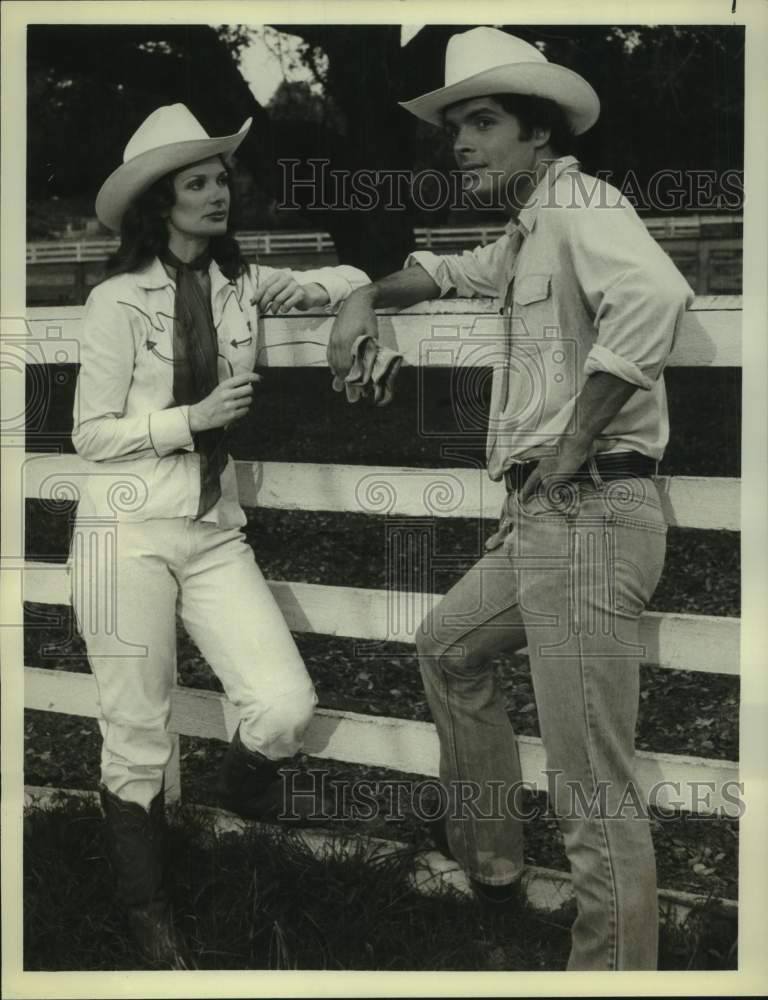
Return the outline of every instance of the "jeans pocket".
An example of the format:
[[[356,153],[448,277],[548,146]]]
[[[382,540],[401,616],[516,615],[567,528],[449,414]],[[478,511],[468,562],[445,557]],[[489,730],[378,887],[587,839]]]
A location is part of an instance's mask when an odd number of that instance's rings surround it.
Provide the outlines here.
[[[492,551],[500,547],[505,541],[514,528],[514,505],[515,499],[512,493],[507,493],[503,501],[499,517],[498,529],[485,541],[485,551]]]
[[[645,611],[656,589],[662,573],[666,551],[666,524],[657,521],[621,516],[610,519],[610,529],[614,537],[613,547],[614,555],[612,571],[614,591],[614,602],[617,612],[637,617]]]
[[[579,514],[581,507],[581,500],[579,484],[569,481],[557,481],[546,487],[541,485],[524,501],[520,501],[516,494],[514,498],[515,512],[518,516],[535,518],[539,520],[551,519],[560,522],[564,517],[573,518]]]

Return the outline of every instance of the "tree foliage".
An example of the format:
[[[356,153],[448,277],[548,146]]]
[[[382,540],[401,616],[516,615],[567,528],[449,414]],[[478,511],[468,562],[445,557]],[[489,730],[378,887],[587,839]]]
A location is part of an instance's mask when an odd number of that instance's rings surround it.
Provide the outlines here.
[[[237,67],[237,56],[248,37],[240,30],[217,30],[203,25],[177,26],[32,25],[28,30],[28,107],[27,154],[29,199],[78,196],[91,203],[100,184],[119,164],[126,141],[146,116],[159,105],[185,102],[212,135],[237,131],[247,116],[254,116],[256,126],[240,148],[242,157],[254,171],[264,171],[269,145],[257,140],[269,132],[269,118],[256,101]]]

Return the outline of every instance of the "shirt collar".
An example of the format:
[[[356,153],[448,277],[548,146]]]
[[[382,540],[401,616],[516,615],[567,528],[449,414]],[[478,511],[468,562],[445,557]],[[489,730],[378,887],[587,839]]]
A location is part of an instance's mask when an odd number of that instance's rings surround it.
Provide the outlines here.
[[[539,165],[538,182],[536,186],[521,210],[516,221],[510,221],[505,228],[505,233],[510,234],[519,228],[527,236],[534,228],[538,211],[545,196],[560,176],[567,170],[578,169],[579,163],[575,157],[569,155],[553,160],[544,162]]]
[[[158,289],[170,285],[174,285],[174,282],[167,272],[159,258],[155,257],[149,266],[143,270],[136,273],[135,279],[139,287],[146,289]]]
[[[142,271],[136,273],[137,284],[144,289],[152,290],[176,285],[173,279],[168,273],[159,258],[155,257],[148,267]],[[229,279],[223,274],[216,261],[212,259],[209,268],[209,276],[211,284],[211,297],[213,298],[224,288],[230,285]]]

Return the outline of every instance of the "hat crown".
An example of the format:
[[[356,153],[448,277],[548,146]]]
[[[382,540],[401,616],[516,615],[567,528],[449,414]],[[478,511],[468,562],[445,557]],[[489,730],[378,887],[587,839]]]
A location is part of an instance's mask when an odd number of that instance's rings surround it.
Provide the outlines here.
[[[536,47],[513,35],[495,28],[481,26],[451,36],[446,47],[445,70],[445,86],[451,86],[479,73],[501,66],[517,63],[547,63],[547,59]]]
[[[125,148],[123,158],[124,163],[148,151],[176,143],[199,140],[205,140],[210,138],[196,118],[184,104],[178,103],[172,105],[160,107],[150,114],[132,136]]]

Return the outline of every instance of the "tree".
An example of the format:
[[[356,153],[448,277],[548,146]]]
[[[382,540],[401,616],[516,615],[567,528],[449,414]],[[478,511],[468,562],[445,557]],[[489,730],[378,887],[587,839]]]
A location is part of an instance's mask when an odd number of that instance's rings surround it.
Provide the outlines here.
[[[148,113],[166,103],[185,102],[212,135],[236,131],[247,116],[253,116],[255,125],[240,148],[240,157],[257,176],[266,176],[271,146],[269,118],[255,99],[237,66],[236,55],[248,37],[234,29],[215,30],[206,26],[173,26],[31,25],[28,30],[28,198],[76,197],[91,205],[100,184],[119,163],[125,143]]]
[[[280,133],[279,152],[283,159],[307,159],[306,150],[311,145],[316,159],[328,159],[328,171],[339,171],[349,176],[364,171],[409,172],[411,165],[411,147],[415,121],[396,104],[403,64],[399,25],[290,25],[273,27],[301,37],[308,44],[302,58],[318,75],[319,55],[327,55],[327,71],[322,76],[323,90],[337,112],[337,127]],[[389,181],[377,186],[373,207],[343,207],[350,199],[317,211],[318,217],[333,236],[339,259],[364,268],[373,278],[400,268],[413,243],[413,207],[407,196],[396,206],[387,198]],[[296,197],[306,206],[312,201],[312,191],[295,188]]]

